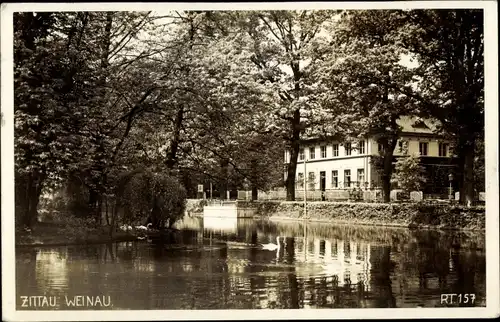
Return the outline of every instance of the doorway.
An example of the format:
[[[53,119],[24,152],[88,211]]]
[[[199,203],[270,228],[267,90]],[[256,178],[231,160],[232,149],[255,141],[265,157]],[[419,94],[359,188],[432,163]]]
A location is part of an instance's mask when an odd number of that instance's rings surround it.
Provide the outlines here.
[[[321,171],[320,174],[320,182],[321,200],[324,201],[325,201],[326,197],[325,199],[326,180],[326,173],[325,171]]]

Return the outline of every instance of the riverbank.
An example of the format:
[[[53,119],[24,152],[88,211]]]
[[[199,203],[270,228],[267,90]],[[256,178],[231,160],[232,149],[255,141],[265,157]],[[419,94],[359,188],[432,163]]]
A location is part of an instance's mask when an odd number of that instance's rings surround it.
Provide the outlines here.
[[[312,221],[348,224],[388,226],[411,228],[423,228],[465,230],[485,230],[485,206],[467,207],[454,204],[422,202],[418,203],[360,203],[338,202],[312,202],[307,204],[307,210],[305,214],[303,202],[277,201],[262,201],[244,202],[238,201],[238,207],[255,209],[255,215],[263,219],[276,220],[302,220],[306,219]]]
[[[62,223],[46,222],[37,222],[32,228],[30,232],[23,229],[16,229],[15,240],[16,247],[39,246],[60,246],[82,244],[94,244],[136,240],[137,236],[129,232],[119,231],[115,232],[112,237],[109,234],[109,227],[104,226],[100,227],[70,226]]]

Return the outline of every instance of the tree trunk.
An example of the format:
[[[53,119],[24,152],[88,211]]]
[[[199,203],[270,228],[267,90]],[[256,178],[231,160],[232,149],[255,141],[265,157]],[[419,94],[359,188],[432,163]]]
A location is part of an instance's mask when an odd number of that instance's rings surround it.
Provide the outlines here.
[[[287,194],[286,201],[295,201],[295,182],[297,163],[300,145],[300,112],[298,109],[294,111],[293,119],[291,120],[292,134],[290,154],[290,160],[288,164],[287,171],[286,186]]]
[[[33,225],[37,220],[37,216],[38,214],[37,209],[39,202],[42,189],[42,185],[44,178],[43,174],[35,173],[29,173],[29,174],[16,176],[16,194],[15,192],[16,215],[19,219],[19,223],[31,229]]]
[[[113,210],[111,218],[110,232],[109,230],[110,237],[113,237],[113,235],[115,227],[116,220],[118,216],[118,211],[120,207],[120,205],[118,201],[118,194],[117,197]]]
[[[473,205],[475,200],[474,181],[474,146],[475,140],[469,138],[468,142],[462,147],[462,152],[464,160],[462,172],[463,173],[460,192],[460,203],[468,206]]]
[[[175,120],[173,132],[173,136],[172,140],[170,144],[170,149],[167,154],[167,158],[166,163],[168,169],[173,169],[176,163],[176,156],[178,148],[180,141],[180,133],[183,120],[184,116],[184,109],[182,105],[178,109]]]
[[[105,196],[105,215],[106,223],[109,227],[110,223],[109,216],[108,210],[109,212],[108,202],[108,198],[109,197]]]
[[[254,201],[258,200],[258,190],[256,186],[254,185],[252,185],[251,191],[251,195],[252,199],[250,200]]]
[[[229,163],[228,160],[222,160],[221,163],[221,177],[219,187],[219,199],[224,200],[226,199],[226,194],[228,186],[228,167]]]
[[[382,183],[383,201],[387,203],[390,202],[391,180],[392,173],[393,169],[392,160],[393,162],[393,153],[397,143],[397,137],[393,136],[393,137],[380,140],[384,150],[383,153],[383,161],[382,178]]]
[[[95,221],[97,221],[98,198],[98,193],[93,187],[89,188],[89,193],[88,208],[90,209],[91,213],[86,215],[90,215],[90,217],[94,218]]]
[[[257,164],[257,160],[253,159],[251,161],[251,193],[252,201],[256,201],[258,198],[258,192],[257,183],[258,177],[257,172],[258,174]]]

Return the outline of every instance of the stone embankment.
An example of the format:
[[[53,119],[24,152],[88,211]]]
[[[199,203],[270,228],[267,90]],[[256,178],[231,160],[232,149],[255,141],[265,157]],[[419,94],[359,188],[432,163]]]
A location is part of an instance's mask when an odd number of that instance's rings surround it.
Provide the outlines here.
[[[467,230],[485,230],[485,206],[467,207],[446,203],[412,202],[414,203],[375,203],[323,202],[312,202],[307,204],[307,213],[304,212],[304,206],[303,202],[269,201],[239,202],[237,207],[254,208],[257,216],[263,219],[283,219],[300,220],[307,219],[311,221],[367,225],[392,226],[415,228],[454,229]]]

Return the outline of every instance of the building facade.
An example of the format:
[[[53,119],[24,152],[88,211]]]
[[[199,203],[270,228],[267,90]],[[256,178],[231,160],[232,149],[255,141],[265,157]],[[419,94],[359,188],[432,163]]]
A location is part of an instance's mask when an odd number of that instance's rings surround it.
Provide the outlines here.
[[[374,138],[367,137],[353,142],[340,142],[333,139],[329,140],[307,140],[302,143],[299,153],[296,174],[296,190],[303,190],[305,182],[309,191],[326,191],[336,189],[350,189],[354,188],[375,189],[381,187],[381,180],[378,169],[372,162],[372,157],[381,155],[382,147]],[[413,154],[420,155],[420,160],[426,171],[428,178],[427,192],[434,193],[440,192],[449,185],[448,175],[453,172],[455,167],[449,142],[439,135],[435,134],[436,124],[423,119],[405,117],[397,121],[402,128],[402,133],[394,151],[393,165],[398,158]],[[290,153],[285,150],[285,163],[289,163]]]

